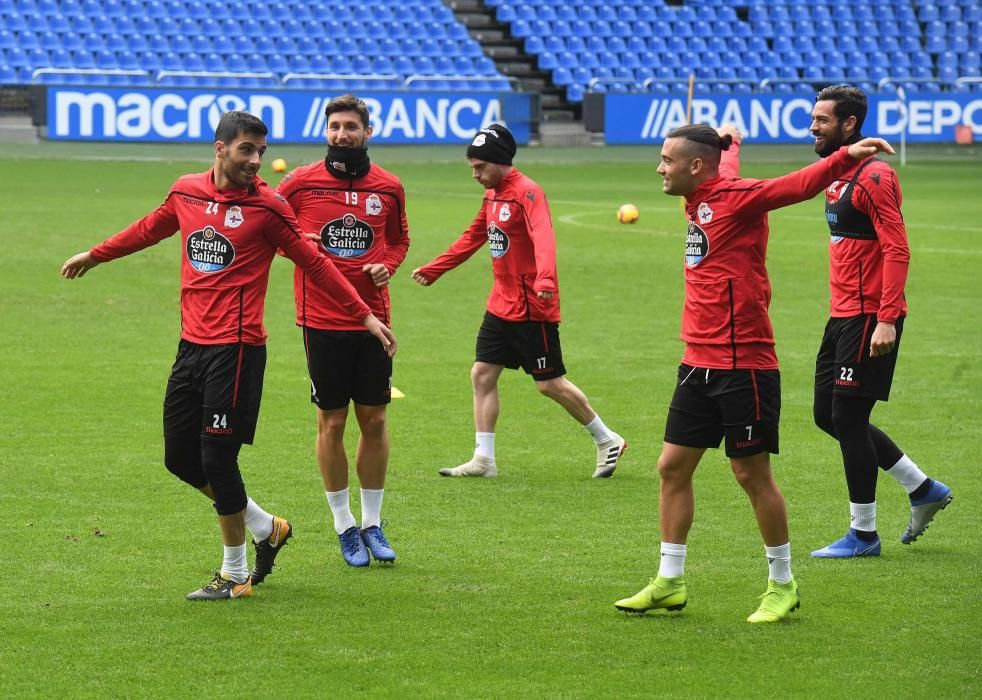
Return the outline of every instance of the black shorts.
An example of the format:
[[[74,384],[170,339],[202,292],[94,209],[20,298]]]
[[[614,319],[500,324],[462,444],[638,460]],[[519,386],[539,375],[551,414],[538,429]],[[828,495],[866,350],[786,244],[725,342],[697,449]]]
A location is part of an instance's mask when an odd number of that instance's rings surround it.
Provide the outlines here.
[[[169,438],[190,440],[201,438],[248,444],[253,442],[259,415],[266,358],[266,346],[252,346],[240,344],[201,345],[181,339],[168,383],[164,400],[164,435]]]
[[[555,322],[533,321],[508,321],[486,312],[476,340],[476,361],[491,364],[502,365],[510,369],[521,367],[538,382],[563,376],[566,372],[563,362],[559,334],[559,324]]]
[[[828,321],[816,361],[815,391],[830,391],[835,394],[861,397],[884,401],[888,400],[899,351],[904,322],[904,317],[898,318],[896,324],[896,342],[890,354],[870,358],[870,341],[878,320],[875,314],[841,318],[832,318]]]
[[[393,363],[379,340],[368,331],[330,331],[303,327],[304,340],[311,386],[311,401],[322,410],[333,410],[348,407],[349,401],[368,406],[385,405],[391,402],[391,380]]]
[[[672,444],[700,448],[718,448],[725,436],[725,452],[728,457],[748,457],[765,451],[775,454],[779,453],[780,375],[779,370],[725,370],[697,368],[682,363],[678,371],[678,382],[666,420],[665,441]]]

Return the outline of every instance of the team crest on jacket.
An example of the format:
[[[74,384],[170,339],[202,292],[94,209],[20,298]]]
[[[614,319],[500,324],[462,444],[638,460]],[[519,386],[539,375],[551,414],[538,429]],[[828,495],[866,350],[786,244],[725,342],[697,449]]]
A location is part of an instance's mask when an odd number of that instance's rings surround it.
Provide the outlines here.
[[[189,235],[186,242],[186,252],[189,263],[197,270],[204,273],[212,273],[225,269],[231,265],[235,257],[235,250],[230,240],[217,231],[210,225],[202,229],[194,232]]]
[[[244,222],[244,217],[242,213],[241,207],[236,205],[228,208],[225,218],[225,228],[236,228]]]
[[[828,203],[833,204],[837,203],[848,190],[850,183],[849,181],[837,180],[830,185],[826,190],[826,198]]]
[[[704,259],[709,252],[710,244],[709,239],[705,232],[699,225],[694,222],[690,221],[688,225],[685,254],[685,263],[689,266],[695,266]]]
[[[506,233],[493,223],[488,226],[487,233],[490,253],[493,258],[502,258],[506,253],[509,246],[509,239]]]
[[[382,211],[382,202],[378,194],[372,193],[367,197],[365,205],[366,214],[372,216],[378,216]]]
[[[356,258],[365,254],[371,247],[374,241],[374,231],[369,224],[357,218],[355,214],[346,213],[343,217],[327,222],[320,232],[322,245],[327,252],[335,256],[345,258]]]
[[[506,202],[500,208],[498,216],[498,220],[502,222],[507,222],[510,218],[511,214],[509,206]]]
[[[706,224],[711,223],[714,213],[707,203],[703,202],[697,207],[697,214],[700,224]]]

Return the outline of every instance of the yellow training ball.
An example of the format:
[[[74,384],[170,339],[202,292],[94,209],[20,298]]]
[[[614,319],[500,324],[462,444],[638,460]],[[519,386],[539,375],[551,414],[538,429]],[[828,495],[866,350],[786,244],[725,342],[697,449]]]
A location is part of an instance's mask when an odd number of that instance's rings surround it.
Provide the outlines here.
[[[620,206],[617,212],[617,218],[620,223],[629,224],[633,224],[639,219],[640,213],[638,208],[635,205],[627,203]]]
[[[286,171],[288,166],[286,161],[282,158],[278,158],[273,160],[271,164],[272,170],[277,173],[282,173]]]

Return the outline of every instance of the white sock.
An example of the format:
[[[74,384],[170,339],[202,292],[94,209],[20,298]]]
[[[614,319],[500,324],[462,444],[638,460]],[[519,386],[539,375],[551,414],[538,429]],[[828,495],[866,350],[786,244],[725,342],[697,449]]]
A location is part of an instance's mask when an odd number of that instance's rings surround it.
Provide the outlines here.
[[[660,549],[661,554],[658,575],[671,578],[680,577],[683,575],[686,555],[686,545],[661,542]]]
[[[792,579],[791,566],[790,542],[786,544],[774,547],[769,547],[765,545],[765,555],[768,561],[769,575],[769,579],[781,584],[787,583]]]
[[[852,528],[860,531],[871,532],[876,531],[876,501],[866,504],[858,504],[850,502],[850,524]]]
[[[349,496],[349,489],[347,488],[334,492],[326,492],[326,497],[333,516],[335,530],[339,535],[357,524],[353,515],[350,509]]]
[[[587,431],[591,434],[598,445],[614,438],[614,434],[605,424],[598,413],[593,420],[584,426]]]
[[[248,498],[244,516],[246,529],[249,529],[255,542],[259,542],[267,538],[272,534],[273,528],[273,516],[269,513],[265,511],[251,498]]]
[[[384,489],[362,489],[360,491],[362,520],[361,527],[363,529],[374,526],[379,526],[381,522],[381,509],[384,493]]]
[[[224,558],[221,569],[222,574],[227,578],[237,583],[244,583],[249,575],[246,550],[246,545],[243,541],[243,544],[236,546],[224,546]]]
[[[885,472],[892,477],[905,488],[908,494],[910,494],[923,484],[928,477],[918,467],[907,455],[903,455],[894,466]]]
[[[495,433],[491,432],[476,432],[476,445],[474,455],[484,457],[494,461],[495,459]]]

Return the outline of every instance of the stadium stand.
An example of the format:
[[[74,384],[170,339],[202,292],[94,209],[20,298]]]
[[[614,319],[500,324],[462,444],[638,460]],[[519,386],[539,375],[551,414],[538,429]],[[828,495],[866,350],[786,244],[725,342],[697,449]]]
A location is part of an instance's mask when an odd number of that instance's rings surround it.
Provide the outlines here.
[[[36,84],[163,85],[214,87],[290,87],[335,90],[394,89],[527,91],[540,93],[543,106],[577,110],[587,92],[686,91],[689,74],[694,74],[701,92],[737,93],[780,91],[835,81],[853,82],[866,90],[982,90],[982,7],[977,0],[578,0],[448,0],[449,6],[437,0],[367,0],[355,7],[333,6],[327,11],[307,0],[216,0],[0,0],[0,86]],[[262,32],[245,32],[237,16],[261,23]]]
[[[336,89],[415,89],[510,90],[513,82],[501,74],[449,8],[436,0],[404,0],[398,4],[375,0],[359,3],[357,9],[333,7],[324,12],[306,0],[219,2],[193,0],[0,0],[0,82],[6,86],[39,83],[83,83],[103,85],[276,86]],[[233,17],[246,17],[261,24],[262,33],[252,32]]]
[[[586,92],[687,91],[688,76],[694,73],[702,90],[738,93],[795,89],[803,83],[851,82],[870,92],[902,86],[907,90],[979,90],[979,84],[964,79],[978,78],[982,9],[976,0],[937,0],[937,4],[907,0],[766,0],[692,0],[683,3],[660,0],[630,0],[614,3],[604,0],[581,0],[573,9],[563,0],[485,0],[496,10],[496,17],[524,42],[525,52],[535,56],[539,67],[550,72],[554,83],[565,88],[568,101],[580,102]]]

